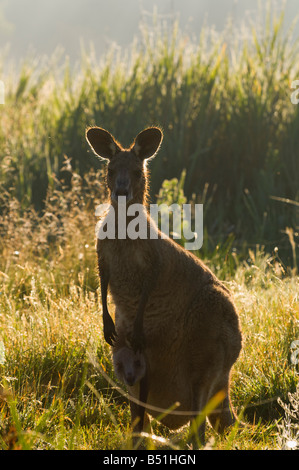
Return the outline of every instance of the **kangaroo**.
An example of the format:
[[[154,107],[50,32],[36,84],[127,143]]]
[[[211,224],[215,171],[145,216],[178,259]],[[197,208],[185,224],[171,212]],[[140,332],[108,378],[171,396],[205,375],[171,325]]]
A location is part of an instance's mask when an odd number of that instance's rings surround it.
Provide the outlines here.
[[[131,413],[134,415],[136,422],[134,427],[135,431],[140,432],[143,430],[144,425],[145,409],[143,404],[146,402],[148,393],[148,369],[145,356],[142,352],[139,351],[135,352],[128,340],[122,333],[118,331],[118,334],[113,346],[113,362],[116,375],[128,388],[135,386],[139,388],[138,399],[139,403],[130,400]]]
[[[139,351],[135,352],[130,345],[126,343],[121,346],[117,340],[113,347],[113,360],[115,372],[118,378],[122,381],[128,386],[133,386],[137,383],[139,383],[141,379],[143,379],[146,373],[146,363],[144,355]]]
[[[129,149],[124,149],[107,130],[97,127],[92,127],[86,130],[86,139],[97,156],[108,161],[107,170],[107,185],[110,196],[110,203],[115,215],[115,224],[118,234],[120,228],[118,223],[119,197],[124,200],[128,210],[133,203],[143,204],[144,210],[143,214],[149,234],[155,232],[157,236],[133,239],[117,236],[113,239],[100,237],[97,241],[98,265],[101,287],[104,338],[111,346],[117,340],[117,331],[122,331],[130,340],[134,351],[143,351],[148,361],[148,385],[147,404],[168,410],[177,401],[180,405],[175,412],[163,415],[162,422],[171,429],[178,429],[189,422],[193,422],[213,396],[224,390],[225,397],[221,405],[208,417],[211,424],[221,431],[234,422],[235,418],[229,395],[231,369],[238,357],[242,347],[242,337],[237,313],[229,291],[202,261],[169,238],[163,237],[151,219],[147,209],[148,181],[147,161],[155,156],[161,145],[164,133],[157,127],[148,128],[139,133]],[[205,419],[200,422],[193,445],[196,446],[198,441],[203,445],[205,441]],[[115,324],[108,311],[107,300],[108,286],[115,305]],[[138,388],[136,384],[129,388],[132,395],[138,398]],[[136,410],[131,408],[132,424],[136,418]],[[155,412],[150,408],[145,412],[155,417]],[[105,225],[106,218],[101,222]],[[127,223],[131,220],[128,216]]]

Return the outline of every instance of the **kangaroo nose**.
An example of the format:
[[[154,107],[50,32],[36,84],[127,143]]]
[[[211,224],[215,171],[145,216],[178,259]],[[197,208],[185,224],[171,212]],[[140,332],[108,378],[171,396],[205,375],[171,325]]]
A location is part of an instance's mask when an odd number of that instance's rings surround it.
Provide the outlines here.
[[[129,373],[127,373],[126,378],[127,385],[132,386],[135,384],[135,378],[133,374]]]
[[[122,175],[121,173],[116,180],[115,187],[115,193],[116,197],[123,196],[124,196],[127,198],[129,194],[130,182],[129,177],[128,179],[127,175]]]
[[[128,188],[124,187],[120,187],[116,189],[115,193],[117,197],[119,196],[123,196],[128,197],[129,193],[129,192]]]

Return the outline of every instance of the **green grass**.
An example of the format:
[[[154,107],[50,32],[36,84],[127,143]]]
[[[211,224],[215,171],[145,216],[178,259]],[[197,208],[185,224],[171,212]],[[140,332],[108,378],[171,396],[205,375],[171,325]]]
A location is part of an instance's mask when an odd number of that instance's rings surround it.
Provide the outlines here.
[[[64,57],[46,57],[43,62],[24,60],[18,73],[5,75],[5,104],[0,109],[0,447],[28,449],[112,449],[129,448],[131,444],[129,402],[104,376],[115,381],[110,348],[104,343],[95,255],[95,207],[106,197],[101,165],[88,150],[84,136],[86,126],[96,124],[110,131],[125,145],[129,145],[138,132],[148,125],[162,125],[165,136],[161,152],[150,164],[152,199],[181,203],[192,200],[204,204],[204,244],[198,254],[233,292],[242,323],[244,348],[232,374],[232,401],[246,426],[233,428],[223,437],[208,429],[208,446],[218,449],[272,449],[284,447],[288,435],[290,417],[277,398],[288,404],[288,393],[294,394],[298,380],[298,367],[290,362],[290,344],[299,338],[298,263],[298,186],[299,108],[291,103],[291,81],[299,77],[298,44],[291,31],[283,34],[283,15],[272,15],[269,7],[265,21],[250,29],[246,40],[228,30],[217,38],[206,28],[197,41],[184,36],[177,26],[172,30],[143,28],[141,42],[124,51],[112,51],[99,62],[93,50],[83,52],[81,62],[76,69],[71,69]],[[147,447],[187,448],[187,429],[172,434],[156,422],[153,428],[156,438],[147,440]]]
[[[48,193],[45,217],[37,219],[34,210],[28,210],[24,217],[20,205],[16,200],[10,199],[10,212],[0,220],[2,226],[0,271],[1,281],[0,304],[0,339],[5,349],[5,359],[0,366],[0,447],[28,449],[128,449],[131,445],[129,402],[114,386],[112,381],[116,381],[112,365],[110,347],[104,342],[101,315],[101,303],[98,293],[94,240],[94,227],[95,221],[92,196],[102,178],[93,174],[87,180],[88,191],[81,183],[79,176],[73,175],[73,189],[62,194],[59,186]],[[295,391],[298,378],[298,369],[290,361],[290,345],[299,335],[298,276],[285,276],[283,267],[277,258],[271,257],[259,249],[251,250],[246,261],[233,257],[232,246],[220,247],[206,262],[212,267],[218,266],[220,274],[233,293],[240,316],[244,338],[243,351],[233,370],[231,387],[233,404],[245,423],[245,428],[233,428],[224,436],[219,436],[212,429],[207,430],[208,446],[217,449],[279,449],[281,432],[276,422],[285,418],[284,410],[277,402],[278,396],[284,401]],[[154,423],[153,429],[156,439],[146,439],[148,448],[188,448],[188,429],[172,434],[158,423]],[[234,258],[234,269],[226,270],[225,259]]]
[[[41,212],[48,185],[53,186],[54,176],[60,177],[65,155],[69,158],[73,168],[82,178],[91,167],[100,168],[101,164],[89,150],[83,134],[87,126],[95,124],[107,129],[126,147],[146,125],[162,125],[165,136],[161,152],[151,163],[151,194],[153,201],[165,179],[179,178],[186,168],[184,190],[188,199],[210,202],[205,211],[205,220],[209,230],[208,243],[212,246],[232,235],[236,249],[241,250],[244,242],[254,245],[262,243],[270,254],[277,245],[285,262],[294,267],[292,250],[285,229],[292,226],[297,245],[298,207],[281,200],[299,201],[298,130],[299,108],[291,103],[291,82],[299,77],[298,56],[298,38],[294,38],[291,27],[284,33],[283,14],[277,13],[270,5],[264,19],[256,20],[253,26],[248,21],[246,39],[239,32],[229,28],[217,36],[205,27],[198,38],[191,38],[182,33],[177,24],[173,29],[161,26],[158,20],[152,28],[141,24],[141,39],[126,50],[112,49],[105,57],[97,58],[95,50],[83,51],[81,60],[77,67],[71,68],[66,57],[58,54],[38,60],[34,58],[25,59],[14,74],[5,72],[4,61],[1,67],[5,84],[5,105],[0,108],[0,180],[2,189],[14,188],[14,193],[26,208],[32,203]]]

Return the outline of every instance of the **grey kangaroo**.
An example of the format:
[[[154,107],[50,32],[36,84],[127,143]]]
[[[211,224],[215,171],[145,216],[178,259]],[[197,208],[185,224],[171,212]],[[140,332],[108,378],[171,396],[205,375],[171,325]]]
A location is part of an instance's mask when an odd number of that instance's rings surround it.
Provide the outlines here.
[[[163,138],[162,131],[156,127],[148,128],[139,133],[129,149],[124,149],[107,130],[97,127],[93,127],[86,130],[86,139],[96,155],[107,161],[107,185],[110,196],[110,203],[115,212],[115,222],[117,230],[118,197],[125,198],[127,208],[134,203],[142,204],[148,230],[157,230],[157,236],[143,239],[117,238],[97,239],[97,250],[103,312],[103,327],[105,340],[113,346],[119,332],[129,338],[134,352],[142,351],[148,364],[146,404],[168,410],[176,401],[180,404],[174,413],[165,414],[161,422],[171,429],[177,429],[195,419],[218,392],[224,392],[223,401],[209,417],[210,423],[220,432],[233,423],[236,417],[231,405],[229,393],[231,369],[238,357],[242,346],[242,339],[238,315],[229,291],[202,261],[170,239],[161,237],[161,232],[156,228],[147,211],[148,179],[147,160],[155,156],[159,149]],[[197,435],[193,437],[193,447],[205,442],[205,418],[197,428]],[[108,311],[107,300],[108,286],[115,306],[115,324]],[[132,396],[139,398],[139,383],[128,387]],[[136,421],[139,412],[138,407],[131,406],[132,423]],[[152,416],[157,416],[150,407],[145,412]]]

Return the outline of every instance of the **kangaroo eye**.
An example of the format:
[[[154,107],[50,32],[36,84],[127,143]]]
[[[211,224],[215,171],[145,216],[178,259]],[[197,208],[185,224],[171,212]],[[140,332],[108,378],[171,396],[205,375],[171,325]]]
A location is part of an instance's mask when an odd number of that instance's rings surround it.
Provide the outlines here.
[[[135,367],[140,367],[141,364],[140,360],[136,360],[134,363]]]

